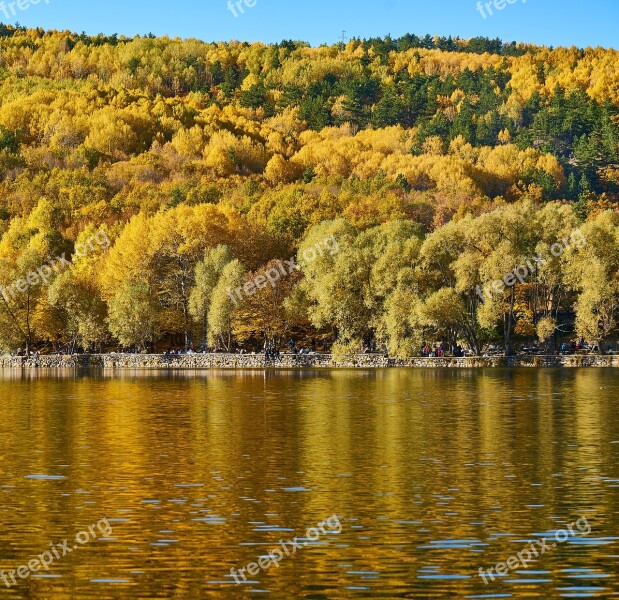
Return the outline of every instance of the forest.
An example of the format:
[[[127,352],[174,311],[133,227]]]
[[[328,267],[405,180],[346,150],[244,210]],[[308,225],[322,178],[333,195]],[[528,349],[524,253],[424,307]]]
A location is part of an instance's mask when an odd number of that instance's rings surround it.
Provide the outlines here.
[[[502,344],[509,355],[522,343],[538,343],[552,350],[561,339],[582,338],[599,347],[616,338],[619,313],[619,51],[601,48],[551,48],[482,38],[468,39],[410,35],[370,39],[317,47],[289,39],[273,45],[233,41],[216,43],[151,36],[97,36],[0,25],[0,349],[48,352],[126,350],[162,352],[169,347],[206,347],[229,351],[285,345],[290,336],[307,346],[313,339],[343,356],[373,345],[396,356],[416,355],[425,343],[461,344],[478,355],[489,344]],[[274,285],[248,286],[294,256],[298,266]],[[527,273],[505,286],[491,286],[527,263]],[[327,240],[336,240],[337,252],[314,252]],[[248,288],[239,302],[229,291]],[[562,244],[577,233],[582,244]]]

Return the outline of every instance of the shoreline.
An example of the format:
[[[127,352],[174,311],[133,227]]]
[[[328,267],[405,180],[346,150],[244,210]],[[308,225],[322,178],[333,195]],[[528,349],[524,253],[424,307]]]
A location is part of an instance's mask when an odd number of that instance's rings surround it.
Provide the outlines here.
[[[114,369],[179,370],[240,369],[268,369],[279,370],[323,368],[327,369],[430,368],[524,368],[591,367],[596,368],[619,367],[619,356],[609,355],[570,355],[494,357],[447,357],[441,358],[413,357],[406,359],[391,358],[383,354],[360,354],[342,362],[334,361],[331,354],[300,355],[283,354],[280,360],[266,360],[263,354],[248,355],[218,353],[214,354],[153,355],[135,354],[104,354],[48,355],[28,358],[24,357],[0,356],[0,369],[36,369],[40,368],[61,369],[91,368]]]

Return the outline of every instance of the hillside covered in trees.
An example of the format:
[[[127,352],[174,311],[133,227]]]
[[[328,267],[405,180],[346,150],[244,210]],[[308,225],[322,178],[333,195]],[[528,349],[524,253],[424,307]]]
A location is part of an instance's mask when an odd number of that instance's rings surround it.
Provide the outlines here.
[[[315,48],[292,40],[273,45],[141,37],[96,36],[0,26],[0,348],[156,348],[203,343],[226,349],[280,343],[285,338],[336,340],[336,351],[354,351],[371,341],[397,355],[415,354],[425,341],[461,342],[478,353],[486,342],[502,340],[510,350],[516,338],[548,340],[574,332],[597,344],[615,334],[619,309],[619,52],[611,49],[545,48],[496,40],[422,37],[371,39]],[[235,301],[230,293],[295,255],[303,265],[273,285],[265,285]],[[534,257],[543,257],[516,284],[482,294],[478,293]],[[71,263],[36,284],[27,277],[62,255]],[[338,253],[322,253],[310,262],[301,258],[331,237],[337,240]],[[558,256],[550,249],[579,230],[587,243],[566,246]],[[110,242],[79,254],[75,246],[103,233]]]

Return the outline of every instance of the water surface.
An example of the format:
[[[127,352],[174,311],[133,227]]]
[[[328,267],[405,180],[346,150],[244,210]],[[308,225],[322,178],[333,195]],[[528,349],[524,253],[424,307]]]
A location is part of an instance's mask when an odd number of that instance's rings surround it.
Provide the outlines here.
[[[10,571],[106,517],[114,533],[86,544],[55,561],[48,572],[38,573],[8,589],[0,582],[0,592],[6,598],[235,598],[256,595],[277,598],[505,598],[618,597],[619,560],[619,374],[613,369],[518,370],[404,370],[159,373],[129,372],[118,374],[3,371],[0,375],[0,403],[3,419],[0,440],[0,570]],[[523,550],[530,543],[586,516],[592,533],[560,543],[530,565],[484,585],[478,573]],[[335,514],[341,520],[341,534],[328,533],[238,586],[230,573],[265,555],[281,541],[288,541]]]

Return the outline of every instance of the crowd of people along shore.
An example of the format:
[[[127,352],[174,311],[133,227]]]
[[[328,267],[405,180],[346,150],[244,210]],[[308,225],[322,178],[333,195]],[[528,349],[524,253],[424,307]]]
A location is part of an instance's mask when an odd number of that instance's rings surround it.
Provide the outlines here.
[[[281,360],[282,352],[280,345],[266,342],[262,347],[255,344],[248,348],[240,346],[229,349],[218,346],[211,347],[206,344],[170,347],[162,355],[168,357],[180,355],[225,353],[258,355],[263,354],[266,360]],[[577,341],[564,341],[552,349],[541,348],[534,344],[525,345],[516,351],[516,355],[561,355],[586,354],[600,354],[598,345],[585,342],[582,338]],[[428,358],[463,357],[476,356],[473,352],[457,344],[447,344],[443,342],[437,342],[432,344],[426,343],[422,345],[417,356]],[[296,355],[309,355],[328,354],[331,346],[326,342],[319,343],[316,339],[311,339],[305,347],[297,345],[296,339],[290,338],[285,353]],[[64,349],[57,352],[19,349],[10,356],[39,358],[42,354],[72,355],[77,354],[96,354],[98,353],[78,348]],[[360,353],[365,354],[389,354],[386,350],[378,346],[376,341],[365,343]],[[504,349],[497,345],[488,345],[481,354],[482,357],[501,356],[505,354]],[[609,342],[603,349],[602,354],[613,355],[618,353],[619,343]],[[107,353],[134,354],[155,354],[157,353],[131,348]]]

